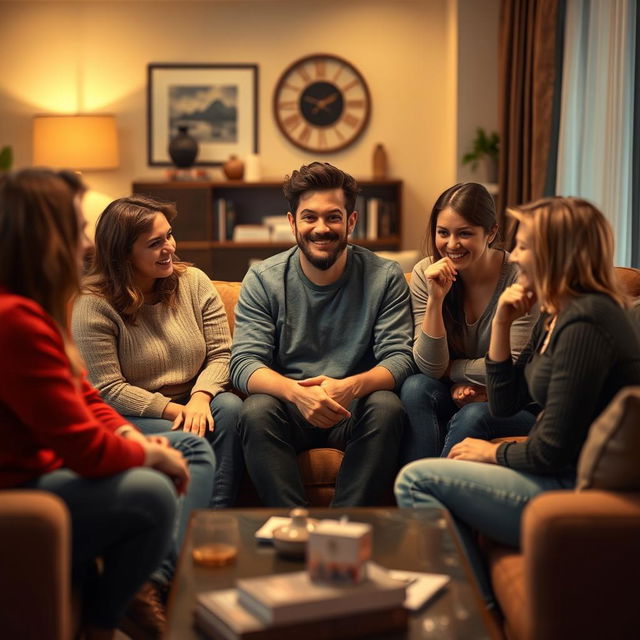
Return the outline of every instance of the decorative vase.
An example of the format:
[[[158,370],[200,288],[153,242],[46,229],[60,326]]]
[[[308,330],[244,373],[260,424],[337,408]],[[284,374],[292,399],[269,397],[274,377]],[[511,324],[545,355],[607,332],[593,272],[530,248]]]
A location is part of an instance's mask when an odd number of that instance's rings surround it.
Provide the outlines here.
[[[244,172],[244,165],[243,161],[239,159],[236,155],[231,155],[229,159],[223,164],[223,170],[227,178],[231,180],[239,180],[243,178]]]
[[[375,146],[373,154],[373,179],[378,180],[383,180],[387,178],[387,155],[383,145],[379,143]]]
[[[258,154],[249,154],[245,161],[245,170],[244,177],[245,181],[250,182],[257,182],[261,179],[261,175],[260,158]]]
[[[498,162],[497,158],[487,156],[484,160],[485,164],[486,177],[488,184],[496,184],[498,181]]]
[[[175,166],[179,168],[186,169],[192,166],[198,154],[198,144],[196,140],[188,134],[188,125],[180,125],[178,128],[179,133],[171,140],[168,148],[169,154]]]

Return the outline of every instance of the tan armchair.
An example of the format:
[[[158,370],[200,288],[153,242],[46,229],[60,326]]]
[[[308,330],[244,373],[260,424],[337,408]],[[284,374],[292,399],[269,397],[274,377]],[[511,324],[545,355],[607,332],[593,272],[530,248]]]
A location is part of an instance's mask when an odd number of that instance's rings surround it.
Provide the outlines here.
[[[490,545],[488,555],[492,583],[503,614],[505,636],[511,640],[565,640],[576,638],[583,640],[611,638],[621,640],[638,637],[638,577],[640,573],[640,493],[622,493],[595,490],[582,492],[547,492],[532,500],[524,514],[521,551],[498,545]]]
[[[27,640],[69,640],[72,636],[74,618],[71,605],[70,562],[71,525],[67,508],[59,498],[47,492],[23,490],[0,491],[0,592],[2,596],[0,607],[0,635],[5,638],[19,638]]]

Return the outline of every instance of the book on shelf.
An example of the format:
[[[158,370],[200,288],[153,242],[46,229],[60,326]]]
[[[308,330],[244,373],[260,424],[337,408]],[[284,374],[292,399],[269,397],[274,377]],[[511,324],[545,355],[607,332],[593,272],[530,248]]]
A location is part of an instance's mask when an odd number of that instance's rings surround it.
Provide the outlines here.
[[[371,240],[376,240],[379,236],[379,217],[381,205],[380,199],[376,198],[370,198],[367,203],[366,239]]]
[[[270,238],[272,242],[294,242],[294,238],[288,218],[286,215],[274,215],[263,217],[262,224],[268,228],[270,232]]]
[[[367,205],[367,200],[361,195],[356,196],[355,209],[358,213],[358,220],[352,235],[352,239],[359,240],[366,238],[366,227]]]
[[[195,624],[206,634],[212,638],[227,640],[300,640],[345,640],[375,634],[382,634],[407,628],[408,611],[400,606],[389,608],[371,610],[354,614],[276,626],[268,625],[238,603],[238,589],[227,589],[201,593],[197,597],[195,613]]]
[[[380,204],[379,219],[378,231],[381,238],[389,237],[396,234],[397,220],[395,203],[386,201],[382,201]]]
[[[387,571],[369,562],[367,579],[357,584],[342,584],[338,585],[312,582],[307,571],[303,571],[237,580],[238,602],[266,624],[292,624],[298,622],[359,613],[402,606],[406,593],[406,583],[389,577]]]
[[[226,224],[227,220],[226,215],[226,209],[227,203],[226,199],[220,198],[216,200],[216,209],[217,231],[217,237],[218,241],[224,241],[227,235]]]
[[[230,200],[222,198],[217,198],[216,203],[217,233],[217,237],[219,241],[231,240],[233,237],[235,222],[235,204]]]
[[[233,233],[233,241],[238,242],[246,241],[247,242],[270,242],[270,231],[268,227],[262,225],[248,224],[239,224],[234,226]]]

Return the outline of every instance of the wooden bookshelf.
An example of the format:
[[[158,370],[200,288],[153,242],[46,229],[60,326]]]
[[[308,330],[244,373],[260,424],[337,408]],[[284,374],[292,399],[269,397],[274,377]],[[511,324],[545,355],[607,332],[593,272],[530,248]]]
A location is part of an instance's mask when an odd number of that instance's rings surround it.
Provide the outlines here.
[[[175,202],[179,214],[173,224],[180,258],[193,263],[214,279],[235,281],[243,278],[252,259],[264,259],[293,246],[294,242],[256,242],[244,241],[240,242],[219,238],[217,202],[222,199],[232,202],[235,213],[235,224],[262,224],[262,217],[287,214],[288,206],[282,192],[282,179],[256,182],[228,181],[135,181],[132,186],[133,193],[144,194],[164,200]],[[373,198],[385,203],[393,217],[391,234],[373,239],[354,238],[353,242],[374,250],[398,250],[400,245],[402,218],[402,180],[359,180],[361,195],[366,201]]]

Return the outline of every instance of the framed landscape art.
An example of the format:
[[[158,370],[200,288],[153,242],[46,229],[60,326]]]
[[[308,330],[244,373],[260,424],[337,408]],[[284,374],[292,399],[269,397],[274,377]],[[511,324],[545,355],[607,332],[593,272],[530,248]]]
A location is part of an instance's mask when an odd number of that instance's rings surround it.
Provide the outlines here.
[[[258,151],[258,67],[253,64],[157,64],[148,64],[147,106],[148,144],[148,164],[152,166],[172,166],[168,151],[169,142],[178,132],[178,127],[187,127],[190,135],[198,141],[199,152],[194,164],[202,166],[220,165],[233,154],[241,158]]]

